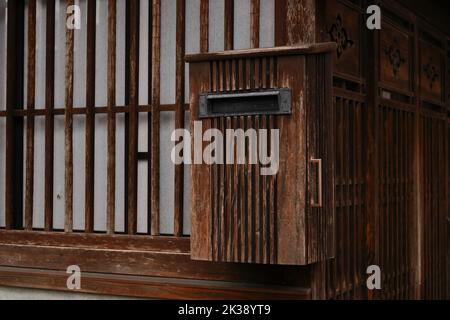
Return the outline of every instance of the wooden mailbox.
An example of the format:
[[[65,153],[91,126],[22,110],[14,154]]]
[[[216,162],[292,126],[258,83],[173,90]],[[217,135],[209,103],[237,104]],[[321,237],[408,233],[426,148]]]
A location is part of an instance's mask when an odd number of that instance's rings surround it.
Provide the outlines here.
[[[250,142],[250,133],[245,140],[245,165],[237,160],[233,163],[227,162],[226,145],[230,141],[215,141],[223,144],[223,163],[197,164],[191,167],[192,185],[191,194],[192,208],[191,259],[219,262],[292,265],[308,265],[334,256],[333,164],[332,55],[336,44],[325,43],[305,46],[263,49],[237,50],[226,52],[189,55],[185,58],[190,64],[190,94],[191,134],[200,121],[203,133],[215,128],[226,136],[227,129],[246,131],[252,129],[259,134],[265,128],[270,142],[277,129],[279,137],[276,146],[268,144],[267,154],[279,149],[278,171],[271,175],[263,175],[264,162],[250,162],[250,152],[255,147]],[[215,140],[210,137],[210,141],[203,141],[204,149]],[[263,147],[258,143],[256,147],[259,153]]]

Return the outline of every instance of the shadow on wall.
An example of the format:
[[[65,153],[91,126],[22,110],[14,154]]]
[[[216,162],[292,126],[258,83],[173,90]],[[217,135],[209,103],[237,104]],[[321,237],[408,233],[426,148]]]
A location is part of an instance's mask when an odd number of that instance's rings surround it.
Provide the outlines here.
[[[128,300],[128,298],[113,297],[96,295],[84,294],[70,293],[51,291],[28,289],[14,288],[0,287],[0,300],[124,300]]]

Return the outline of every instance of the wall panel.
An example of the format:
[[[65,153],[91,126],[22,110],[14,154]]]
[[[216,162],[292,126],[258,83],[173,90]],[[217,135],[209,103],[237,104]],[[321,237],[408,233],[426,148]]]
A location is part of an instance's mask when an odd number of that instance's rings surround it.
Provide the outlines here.
[[[171,140],[172,133],[175,128],[175,116],[174,112],[161,112],[160,143],[160,159],[161,163],[160,172],[160,194],[159,192],[160,200],[160,233],[166,235],[170,235],[174,234],[174,207],[175,203],[174,193],[175,167],[171,160],[171,153],[172,149],[175,144]]]
[[[363,87],[366,78],[363,73],[364,61],[360,51],[363,47],[362,24],[362,9],[352,2],[348,1],[324,1],[324,20],[321,29],[322,41],[329,41],[336,42],[337,47],[333,57],[334,63],[334,100],[333,104],[334,120],[334,126],[335,195],[336,225],[335,235],[336,251],[336,258],[326,262],[326,297],[330,299],[362,299],[367,297],[367,291],[365,287],[365,281],[367,234],[367,186],[366,175],[367,171],[366,154],[368,119],[368,110],[366,102],[366,93]]]
[[[36,92],[35,95],[35,99],[36,109],[45,109],[45,90],[46,80],[45,76],[46,64],[46,53],[47,49],[45,44],[46,34],[46,0],[37,0],[36,25],[36,73],[35,88]]]
[[[0,3],[0,70],[6,70],[6,57],[7,35],[7,21],[6,0],[1,0]],[[6,72],[0,72],[0,111],[6,110]]]
[[[225,50],[224,49],[224,26],[225,22],[224,17],[224,13],[225,9],[224,0],[209,0],[209,52],[221,51]]]
[[[260,27],[260,48],[271,47],[275,47],[275,4],[276,0],[260,0],[260,22],[261,20]]]
[[[426,299],[442,299],[446,297],[447,270],[446,257],[448,253],[447,222],[448,214],[446,184],[447,144],[445,140],[447,124],[447,113],[445,101],[445,69],[446,41],[440,32],[420,20],[418,41],[419,59],[420,101],[420,127],[422,166],[422,192],[421,197],[423,205],[423,210],[421,218],[423,243],[422,244],[422,297]]]
[[[326,41],[336,42],[337,48],[334,56],[335,68],[335,72],[345,74],[356,77],[360,77],[362,73],[362,64],[360,63],[362,46],[362,20],[361,9],[350,1],[343,1],[338,0],[326,2],[324,27],[323,32]]]
[[[6,147],[6,123],[5,118],[0,118],[0,228],[5,228],[5,164],[6,158],[5,160],[6,151],[5,153]]]
[[[417,265],[414,240],[417,234],[415,222],[417,218],[417,212],[414,192],[417,182],[414,158],[418,142],[415,134],[416,126],[416,109],[414,97],[416,90],[413,84],[414,76],[414,22],[404,8],[385,2],[382,7],[385,13],[382,20],[382,30],[379,34],[377,56],[379,68],[376,106],[378,164],[379,170],[377,229],[377,253],[378,261],[383,272],[382,284],[383,288],[378,297],[385,299],[410,299],[414,297],[414,285]]]
[[[86,115],[74,115],[74,121],[73,141],[74,145],[74,172],[78,172],[74,177],[74,192],[73,196],[74,200],[74,230],[81,231],[85,231],[85,177],[86,149],[86,139],[85,135],[86,125]]]

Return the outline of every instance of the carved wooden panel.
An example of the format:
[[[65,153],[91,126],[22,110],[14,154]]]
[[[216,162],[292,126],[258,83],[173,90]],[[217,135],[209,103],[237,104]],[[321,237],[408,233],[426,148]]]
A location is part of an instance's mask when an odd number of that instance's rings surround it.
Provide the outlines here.
[[[420,85],[422,97],[424,99],[440,102],[444,101],[443,100],[444,76],[445,70],[444,57],[440,49],[437,48],[425,41],[420,41]]]
[[[411,84],[411,69],[412,57],[409,35],[393,25],[387,22],[384,22],[380,34],[380,45],[379,49],[380,69],[380,80],[384,83],[396,89],[405,90],[403,91],[410,90]]]
[[[324,31],[326,41],[331,41],[336,43],[337,47],[333,57],[334,63],[335,71],[357,77],[361,75],[361,63],[360,59],[361,41],[361,33],[360,29],[361,21],[360,11],[355,5],[341,1],[326,1],[326,13]]]

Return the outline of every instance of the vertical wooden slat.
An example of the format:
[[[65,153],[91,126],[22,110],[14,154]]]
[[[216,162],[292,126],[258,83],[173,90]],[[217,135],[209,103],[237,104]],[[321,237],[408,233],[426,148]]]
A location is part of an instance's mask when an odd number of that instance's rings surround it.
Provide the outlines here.
[[[251,10],[250,8],[251,14],[250,21],[251,41],[251,47],[254,48],[258,48],[260,45],[260,0],[251,0]]]
[[[108,0],[108,72],[108,116],[107,157],[107,170],[108,174],[107,181],[107,232],[112,235],[115,231],[115,207],[116,159],[116,116],[114,110],[116,102],[116,92],[115,88],[116,84],[116,0]]]
[[[362,129],[364,119],[361,102],[356,103],[356,131],[355,135],[356,161],[356,178],[358,182],[355,201],[357,201],[356,221],[357,235],[357,252],[358,256],[356,264],[356,282],[358,285],[358,292],[357,299],[361,299],[365,298],[363,295],[363,271],[364,267],[363,250],[367,242],[365,239],[364,220],[365,214],[364,210],[365,194],[363,190],[364,186],[364,177],[363,172],[365,164],[362,153],[363,149],[364,133]]]
[[[260,176],[260,198],[261,196],[260,203],[260,230],[261,234],[260,241],[260,252],[261,256],[260,256],[262,264],[267,264],[268,262],[267,249],[266,245],[268,242],[267,235],[268,237],[267,222],[267,213],[268,207],[267,209],[268,197],[268,176]],[[268,116],[264,115],[261,118],[261,129],[267,130],[268,125],[267,120],[268,122]]]
[[[6,97],[6,141],[5,196],[5,225],[7,230],[22,228],[23,186],[23,119],[14,118],[14,110],[23,108],[23,56],[24,50],[23,46],[24,38],[24,2],[20,1],[9,1],[7,11],[7,44]]]
[[[424,140],[421,139],[421,130],[422,130],[420,106],[420,90],[416,90],[420,87],[420,78],[421,70],[419,54],[415,54],[414,59],[413,88],[416,89],[415,117],[414,150],[414,175],[416,184],[414,192],[414,205],[415,209],[414,216],[415,220],[412,226],[412,230],[411,239],[417,239],[417,240],[412,247],[412,256],[417,258],[411,261],[411,266],[415,267],[416,273],[414,278],[415,288],[414,296],[418,299],[421,297],[421,292],[423,280],[423,273],[422,266],[424,254],[422,245],[423,241],[423,225],[422,221],[425,208],[425,205],[423,201],[424,190],[423,177],[424,172],[422,171],[423,161],[421,154],[423,151],[423,144]],[[414,26],[414,41],[413,46],[414,52],[419,52],[419,28],[416,23]]]
[[[138,141],[138,104],[139,72],[139,0],[129,0],[129,35],[130,39],[129,56],[129,104],[130,109],[129,116],[128,154],[128,174],[127,181],[128,189],[127,218],[128,234],[135,234],[137,231],[137,163]]]
[[[148,141],[148,148],[147,159],[148,163],[147,178],[148,193],[147,195],[148,199],[147,204],[147,230],[148,234],[151,234],[152,216],[152,203],[151,199],[152,187],[152,152],[151,148],[152,142],[152,114],[151,110],[147,113],[148,125],[147,131]],[[153,15],[153,4],[151,1],[148,6],[148,22],[149,30],[147,38],[148,44],[148,86],[148,104],[152,106],[153,79]]]
[[[367,85],[367,104],[364,116],[367,125],[365,141],[363,147],[363,154],[366,159],[363,170],[367,184],[364,200],[367,202],[365,207],[366,213],[366,218],[363,232],[366,242],[364,248],[364,259],[363,263],[370,265],[381,265],[380,258],[380,240],[379,225],[382,208],[381,202],[382,198],[382,179],[383,175],[382,170],[383,164],[381,156],[382,154],[382,149],[380,141],[382,136],[381,126],[379,127],[382,110],[379,106],[378,82],[378,78],[379,61],[378,57],[379,51],[377,38],[377,34],[368,32],[365,37],[366,46],[374,48],[365,52],[365,64],[372,67],[366,69],[365,73]],[[375,290],[365,290],[365,287],[363,292],[367,293],[367,298],[370,300],[377,298],[378,294]],[[364,268],[362,268],[362,274],[364,275]]]
[[[219,166],[219,170],[220,190],[221,190],[219,200],[219,213],[220,219],[219,224],[220,234],[219,238],[218,255],[222,261],[226,256],[226,223],[227,201],[227,195],[226,191],[227,189],[226,160],[226,145],[225,140],[223,144],[224,148],[223,161],[224,164]],[[226,129],[226,121],[223,117],[219,119],[219,130],[224,133]],[[219,91],[219,87],[218,70],[217,72],[217,80],[216,87]],[[217,62],[216,64],[216,69],[219,69]]]
[[[398,297],[400,299],[404,299],[404,296],[403,296],[405,285],[403,281],[404,269],[404,250],[403,250],[405,241],[404,240],[403,225],[404,227],[405,222],[403,218],[403,214],[405,210],[403,201],[405,196],[404,191],[404,163],[403,161],[405,152],[404,148],[405,142],[404,134],[405,112],[401,111],[399,115],[399,141],[400,143],[398,148],[399,156],[398,175],[399,185],[398,189],[399,197],[398,202],[399,211],[398,218],[398,222],[399,254],[398,258],[399,264],[399,277],[398,284],[399,282]]]
[[[254,197],[253,199],[254,203],[252,215],[252,219],[254,222],[254,230],[253,253],[253,261],[260,263],[262,258],[261,255],[261,247],[262,225],[260,212],[261,202],[262,201],[261,196],[261,185],[260,166],[258,161],[254,168],[254,173],[252,177],[252,184],[254,188]],[[255,115],[254,120],[254,128],[258,133],[261,125],[260,122],[260,117]],[[257,148],[258,152],[257,154],[260,154],[260,148],[259,143]]]
[[[73,232],[73,93],[74,57],[74,31],[66,28],[66,59],[65,82],[65,103],[66,107],[65,112],[65,232]],[[67,0],[67,6],[73,5],[74,1],[72,0]]]
[[[392,175],[392,160],[391,158],[393,141],[392,140],[392,110],[389,108],[385,108],[386,115],[385,124],[386,143],[385,144],[385,166],[386,177],[385,175],[386,183],[386,201],[385,222],[386,226],[385,233],[386,240],[385,245],[385,262],[384,267],[387,270],[386,275],[386,299],[390,299],[391,291],[391,284],[392,276],[391,278],[392,262],[391,256],[393,242],[391,238],[392,232],[391,233],[392,226],[391,219],[393,210],[391,200],[392,202],[392,193],[393,193],[391,181]]]
[[[270,253],[269,260],[270,263],[275,264],[277,263],[277,229],[278,231],[277,224],[277,216],[276,218],[277,211],[276,202],[277,196],[276,191],[277,193],[276,183],[277,185],[277,176],[273,177],[270,177],[268,194],[272,196],[269,197],[270,201],[269,208],[269,228],[270,240],[268,249]],[[274,117],[270,115],[269,122],[269,130],[276,129],[275,125],[276,121]],[[273,154],[274,150],[272,150],[271,142],[269,142],[270,150],[270,154]],[[272,137],[269,141],[271,141]]]
[[[399,253],[399,248],[401,244],[399,237],[399,210],[400,212],[399,203],[399,184],[399,161],[400,155],[399,148],[400,144],[399,135],[400,123],[399,116],[400,112],[398,109],[395,113],[394,123],[395,129],[394,136],[395,134],[395,139],[394,144],[395,148],[393,154],[395,158],[394,169],[395,170],[393,178],[395,182],[395,188],[394,192],[395,198],[395,206],[393,216],[394,235],[393,240],[395,244],[394,256],[395,270],[395,283],[394,281],[395,298],[399,299],[398,295],[400,287],[399,281],[400,273]]]
[[[248,218],[247,237],[246,260],[251,263],[255,263],[255,259],[253,247],[255,242],[254,202],[255,195],[254,190],[255,187],[253,182],[255,173],[255,166],[250,163],[247,167],[247,176],[246,180],[247,186],[246,190],[247,194],[247,206],[246,215]],[[246,124],[246,129],[254,129],[253,117],[247,117]],[[248,148],[249,154],[253,151]]]
[[[151,234],[154,236],[159,234],[159,212],[160,208],[159,195],[160,186],[159,177],[160,159],[159,161],[160,139],[160,116],[159,112],[160,100],[160,62],[161,28],[161,0],[153,0],[153,9],[152,48],[152,63],[153,67],[152,72],[152,111],[151,134],[151,171],[152,175],[151,184]]]
[[[231,198],[232,204],[230,212],[230,242],[230,248],[229,261],[237,261],[238,247],[237,249],[238,242],[239,204],[239,169],[237,150],[238,151],[237,143],[234,148],[234,165],[232,166],[231,175],[233,183],[231,184],[230,195],[234,195]],[[232,129],[237,130],[239,127],[238,117],[232,117]],[[228,83],[231,79],[227,81]]]
[[[247,209],[248,205],[247,201],[248,189],[248,176],[247,176],[249,160],[248,146],[244,150],[246,156],[245,165],[240,167],[240,210],[240,233],[239,237],[240,241],[240,248],[239,261],[243,263],[247,262],[248,254],[247,256],[248,238],[248,213]],[[240,127],[245,133],[248,128],[246,126],[246,117],[240,117]],[[237,75],[239,72],[238,66],[238,62],[236,59],[235,63],[236,67],[235,71]],[[239,83],[236,83],[236,87],[239,88]]]
[[[209,51],[209,0],[200,0],[200,51],[201,53],[205,53]]]
[[[34,170],[34,132],[35,124],[34,117],[30,114],[35,108],[35,89],[36,55],[36,0],[30,0],[28,4],[28,63],[27,98],[27,109],[30,115],[27,119],[27,130],[26,165],[26,180],[25,203],[25,230],[32,230],[33,218]]]
[[[233,49],[234,41],[234,0],[223,0],[225,1],[224,24],[224,49],[227,50],[231,50]]]
[[[55,0],[47,1],[46,30],[46,72],[45,105],[46,103],[45,112],[45,193],[45,230],[50,231],[53,227],[53,198],[54,154],[54,116],[53,112],[54,108],[54,84],[55,42]]]
[[[96,63],[95,58],[96,36],[96,2],[91,0],[87,2],[87,32],[86,83],[86,140],[85,167],[86,171],[85,190],[85,232],[90,233],[94,232],[94,200],[95,192],[94,188],[95,176],[94,168],[95,164],[95,67]]]
[[[184,115],[185,87],[185,64],[184,60],[185,50],[185,22],[186,0],[177,0],[176,7],[176,28],[177,32],[176,35],[176,103],[175,126],[176,129],[184,129],[184,121],[185,113]],[[183,234],[183,197],[184,169],[184,165],[183,164],[175,166],[175,182],[174,227],[174,233],[176,237],[181,237]]]
[[[223,180],[222,175],[219,173],[222,166],[216,163],[212,167],[212,183],[215,187],[213,191],[213,195],[212,200],[213,200],[211,213],[212,227],[211,229],[212,233],[211,241],[212,247],[212,257],[215,261],[219,261],[220,257],[221,247],[220,237],[221,229],[221,220],[222,216],[221,205],[221,195],[223,195],[221,184]],[[217,83],[215,75],[216,71],[217,71],[215,62],[210,62],[210,92],[217,92]],[[214,119],[212,124],[214,128],[220,130],[220,119]]]
[[[281,46],[286,45],[287,42],[286,37],[286,12],[287,0],[276,0],[275,3],[275,46]]]
[[[351,185],[351,177],[350,173],[351,167],[351,159],[350,152],[351,148],[350,121],[351,123],[350,114],[350,103],[348,99],[345,99],[343,112],[345,116],[344,121],[345,125],[344,130],[344,154],[345,158],[344,177],[345,184],[344,189],[344,221],[345,227],[344,231],[345,237],[345,246],[348,251],[346,255],[344,267],[345,269],[345,298],[348,299],[350,294],[351,286],[351,264],[352,254],[351,247],[352,249],[351,236],[351,225],[350,221],[351,209],[350,205],[351,205],[350,195]]]
[[[211,261],[213,257],[211,247],[211,213],[212,209],[211,196],[211,166],[204,164],[191,166],[192,187],[191,192],[191,208],[195,208],[195,213],[192,217],[191,252],[191,259],[198,260],[204,260]],[[190,94],[191,108],[190,110],[192,119],[191,124],[191,133],[194,129],[194,122],[199,120],[198,108],[194,107],[198,104],[198,92],[205,92],[211,90],[210,83],[210,63],[206,62],[198,64],[192,64],[190,68],[190,85],[192,90]],[[211,127],[211,123],[207,121],[203,121],[203,130],[208,131]],[[197,184],[202,184],[202,188],[195,188]],[[192,151],[194,150],[195,146],[192,146]]]
[[[223,245],[224,245],[224,261],[230,261],[232,240],[232,229],[231,231],[232,223],[232,215],[234,211],[233,202],[233,176],[233,165],[226,162],[224,168],[225,166],[225,191],[225,199],[226,199],[224,215],[224,233],[225,237]],[[225,120],[225,130],[232,129],[232,118],[228,117]],[[227,159],[231,158],[227,151]],[[221,63],[222,66],[225,65]],[[228,142],[225,144],[228,145]]]
[[[344,132],[346,126],[344,114],[344,99],[340,97],[337,109],[339,117],[339,127],[338,127],[340,163],[339,162],[340,186],[340,191],[339,222],[340,227],[339,232],[339,241],[341,256],[339,260],[339,265],[338,272],[340,276],[339,286],[340,296],[342,299],[345,292],[345,255],[343,254],[345,249],[345,218],[344,214],[345,210],[345,175],[344,171],[345,165],[345,136]]]
[[[357,123],[356,118],[357,103],[353,100],[350,105],[350,123],[351,129],[350,133],[351,153],[350,173],[351,177],[351,193],[349,197],[349,201],[352,205],[351,212],[351,222],[350,226],[352,242],[352,248],[353,254],[350,268],[351,272],[351,280],[353,292],[351,298],[355,297],[357,293],[357,270],[358,244],[361,240],[357,236],[357,230],[358,232],[357,223],[357,209],[358,203],[357,196],[356,192],[357,192],[358,181],[356,173],[357,162],[356,155],[356,134],[357,136],[356,127]]]

